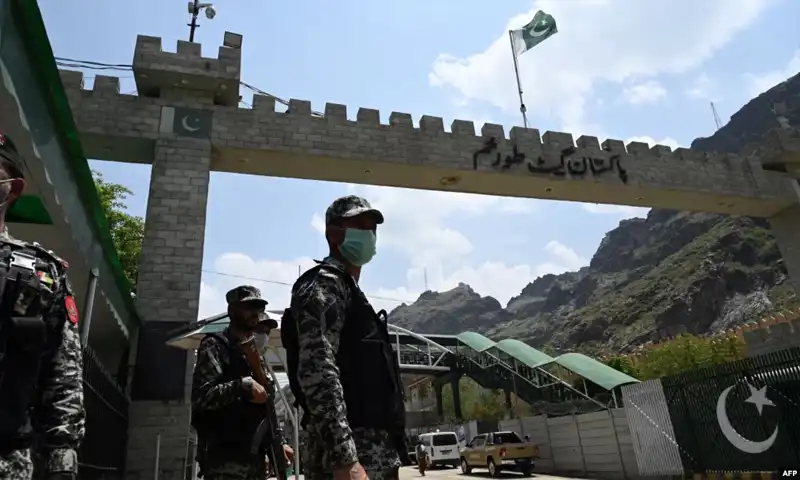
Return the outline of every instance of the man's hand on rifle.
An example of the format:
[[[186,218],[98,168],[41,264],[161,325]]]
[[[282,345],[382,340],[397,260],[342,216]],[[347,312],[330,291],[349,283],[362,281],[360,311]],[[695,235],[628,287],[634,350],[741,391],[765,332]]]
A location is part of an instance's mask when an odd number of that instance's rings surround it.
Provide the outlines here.
[[[287,464],[292,464],[294,457],[294,452],[292,448],[288,444],[284,444],[283,447],[283,453],[286,460]]]
[[[250,401],[253,403],[262,404],[266,403],[268,396],[268,394],[266,390],[261,384],[251,377],[246,377],[244,382],[248,383],[250,387],[251,397]]]

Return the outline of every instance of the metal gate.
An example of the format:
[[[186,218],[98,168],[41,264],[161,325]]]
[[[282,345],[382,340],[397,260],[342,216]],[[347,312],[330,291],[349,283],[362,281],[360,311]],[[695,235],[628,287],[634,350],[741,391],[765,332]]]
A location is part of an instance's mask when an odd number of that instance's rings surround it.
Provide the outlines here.
[[[800,464],[800,348],[793,348],[709,368],[696,370],[623,388],[623,397],[641,475],[673,475],[683,473],[740,472],[772,471]]]
[[[111,374],[107,372],[89,346],[84,346],[83,351],[83,375],[84,401],[86,412],[86,434],[79,452],[79,479],[84,480],[92,480],[122,478],[124,470],[128,428],[128,398]]]

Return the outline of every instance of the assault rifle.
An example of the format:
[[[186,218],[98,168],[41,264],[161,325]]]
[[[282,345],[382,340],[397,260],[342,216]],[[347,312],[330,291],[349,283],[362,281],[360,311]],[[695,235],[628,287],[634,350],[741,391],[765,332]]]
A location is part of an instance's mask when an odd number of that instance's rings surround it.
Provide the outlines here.
[[[266,374],[261,355],[255,342],[256,337],[252,336],[239,343],[256,381],[267,390],[267,400],[264,405],[266,412],[265,418],[258,427],[253,437],[251,447],[251,453],[254,457],[260,454],[261,446],[265,434],[269,436],[270,448],[272,459],[278,480],[286,480],[288,470],[284,453],[283,446],[277,437],[277,426],[272,422],[275,409],[273,392]]]

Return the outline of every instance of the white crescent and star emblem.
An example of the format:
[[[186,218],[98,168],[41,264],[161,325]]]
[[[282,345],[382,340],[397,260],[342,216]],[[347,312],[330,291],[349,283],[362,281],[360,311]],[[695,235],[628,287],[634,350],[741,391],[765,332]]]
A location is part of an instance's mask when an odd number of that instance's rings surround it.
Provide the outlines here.
[[[718,399],[716,410],[716,416],[722,432],[726,439],[735,447],[743,452],[751,454],[756,454],[764,452],[772,447],[777,438],[778,432],[777,424],[771,436],[765,440],[757,442],[742,437],[735,429],[730,422],[728,417],[726,401],[730,392],[735,386],[730,386],[721,393]],[[745,401],[745,402],[754,404],[761,416],[764,406],[775,406],[773,402],[766,397],[767,386],[757,389],[748,382],[751,395]]]
[[[529,36],[533,37],[537,37],[541,36],[545,34],[549,31],[548,23],[543,21],[539,22],[530,28],[528,31]]]
[[[190,126],[190,117],[193,124],[199,123],[199,119],[195,117],[191,117],[187,115],[181,120],[181,124],[182,128],[189,132],[195,132],[201,129],[197,127]]]

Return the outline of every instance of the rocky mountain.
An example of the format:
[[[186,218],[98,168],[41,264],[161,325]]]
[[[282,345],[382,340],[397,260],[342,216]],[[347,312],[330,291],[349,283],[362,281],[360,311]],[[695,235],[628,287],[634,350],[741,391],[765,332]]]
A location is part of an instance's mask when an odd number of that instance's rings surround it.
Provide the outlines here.
[[[624,220],[605,236],[589,265],[575,272],[540,277],[528,285],[504,307],[494,298],[481,296],[464,283],[447,292],[424,292],[414,304],[401,306],[389,313],[392,323],[423,333],[453,334],[468,330],[480,332],[494,339],[518,338],[536,347],[592,353],[625,351],[636,345],[685,332],[702,334],[731,328],[797,301],[788,282],[782,259],[766,220],[753,218],[659,210],[651,210],[647,217]],[[731,118],[730,122],[712,136],[695,140],[691,147],[709,151],[737,152],[780,124],[777,117],[784,116],[794,124],[800,124],[800,74],[752,100]]]

